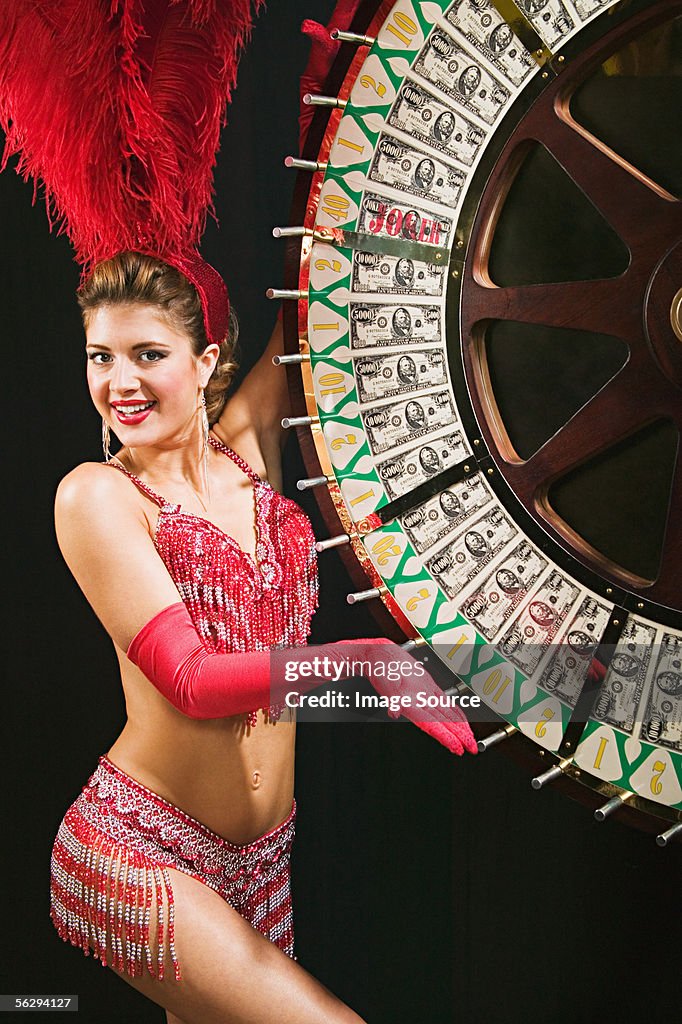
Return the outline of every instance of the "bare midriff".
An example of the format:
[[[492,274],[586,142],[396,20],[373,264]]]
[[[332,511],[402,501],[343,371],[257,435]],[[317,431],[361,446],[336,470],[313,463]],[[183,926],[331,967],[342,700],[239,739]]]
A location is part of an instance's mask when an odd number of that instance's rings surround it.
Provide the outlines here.
[[[126,773],[224,838],[236,844],[248,843],[274,828],[287,818],[291,810],[294,790],[295,712],[287,708],[276,723],[259,711],[256,727],[251,727],[243,715],[228,718],[201,720],[189,718],[171,705],[117,648],[126,702],[127,720],[125,727],[108,752],[109,759]]]

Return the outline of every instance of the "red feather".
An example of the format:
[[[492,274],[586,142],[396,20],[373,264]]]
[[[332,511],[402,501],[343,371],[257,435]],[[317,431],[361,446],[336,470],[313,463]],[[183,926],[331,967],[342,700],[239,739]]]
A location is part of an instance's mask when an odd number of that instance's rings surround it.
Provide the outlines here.
[[[7,135],[2,167],[17,154],[17,172],[44,184],[49,218],[67,232],[86,274],[96,262],[124,249],[150,250],[161,256],[188,252],[198,244],[212,203],[212,182],[220,131],[235,81],[240,52],[251,31],[252,13],[264,0],[107,0],[4,0],[0,5],[0,122]]]

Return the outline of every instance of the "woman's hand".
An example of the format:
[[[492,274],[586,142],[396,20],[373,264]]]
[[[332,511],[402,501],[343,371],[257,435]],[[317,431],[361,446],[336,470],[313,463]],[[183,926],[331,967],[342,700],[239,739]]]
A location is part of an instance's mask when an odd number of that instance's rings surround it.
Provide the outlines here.
[[[455,754],[462,755],[465,750],[473,754],[477,753],[477,745],[466,717],[457,705],[446,703],[451,700],[434,681],[422,663],[395,643],[385,639],[370,641],[362,640],[341,642],[356,645],[352,658],[362,664],[362,674],[366,676],[378,694],[390,699],[394,709],[388,709],[389,716],[396,718],[403,716]],[[436,698],[432,707],[428,706],[429,697]]]

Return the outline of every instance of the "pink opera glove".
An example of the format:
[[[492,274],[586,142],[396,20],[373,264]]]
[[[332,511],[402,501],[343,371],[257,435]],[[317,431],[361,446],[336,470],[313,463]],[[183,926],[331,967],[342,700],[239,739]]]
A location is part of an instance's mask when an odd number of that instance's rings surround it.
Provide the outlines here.
[[[416,693],[442,697],[442,692],[418,662],[394,643],[382,638],[343,640],[319,646],[290,648],[282,651],[218,653],[206,650],[183,601],[179,601],[159,612],[138,631],[128,646],[127,656],[171,704],[188,717],[202,719],[228,717],[249,712],[281,702],[288,691],[304,692],[331,681],[333,677],[300,671],[290,683],[282,671],[285,662],[309,666],[313,658],[349,667],[343,676],[364,674],[378,693],[386,697],[411,697],[412,705],[401,704],[401,714],[454,753],[477,752],[476,744],[464,714],[456,707],[420,707],[415,705]],[[419,666],[419,671],[407,673],[406,667]]]
[[[136,665],[170,703],[188,717],[199,719],[226,717],[248,712],[271,704],[270,652],[256,652],[248,654],[212,654],[205,649],[184,603],[180,601],[159,612],[141,628],[132,640],[126,652],[129,660]]]
[[[438,705],[431,707],[417,705],[417,694],[423,694],[425,699],[436,697],[440,701],[445,695],[424,668],[419,674],[402,674],[397,682],[388,677],[388,664],[405,663],[408,658],[415,666],[422,664],[393,642],[385,640],[362,652],[362,658],[370,663],[370,672],[364,673],[378,694],[387,697],[411,698],[411,703],[403,702],[399,711],[387,711],[391,718],[403,716],[453,753],[461,756],[465,750],[475,755],[478,751],[477,744],[467,720],[460,708],[454,705],[445,707]],[[356,641],[359,647],[362,641]]]
[[[183,602],[179,601],[155,614],[134,636],[127,649],[127,657],[177,710],[194,719],[207,719],[229,717],[280,703],[289,691],[305,692],[330,681],[329,677],[298,673],[294,683],[288,682],[282,670],[285,661],[292,663],[309,663],[311,657],[346,660],[348,646],[364,651],[385,641],[380,639],[346,640],[314,647],[298,647],[277,651],[218,653],[206,649]]]
[[[299,117],[299,151],[302,152],[310,125],[316,108],[302,104],[303,96],[308,93],[320,94],[331,69],[340,45],[339,41],[332,40],[329,33],[334,27],[343,31],[348,29],[360,4],[360,0],[339,0],[326,27],[314,21],[307,19],[302,22],[301,31],[310,38],[312,44],[308,63],[300,81],[301,110]]]

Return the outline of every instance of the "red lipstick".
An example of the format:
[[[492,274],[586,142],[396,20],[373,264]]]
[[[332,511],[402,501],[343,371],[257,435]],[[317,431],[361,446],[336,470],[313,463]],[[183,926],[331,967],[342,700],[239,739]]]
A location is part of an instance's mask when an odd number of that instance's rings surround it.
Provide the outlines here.
[[[134,400],[111,403],[117,418],[121,424],[130,425],[135,425],[144,421],[157,403],[154,401],[147,402]]]

